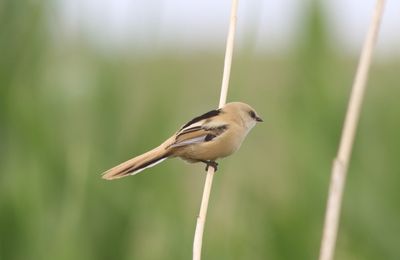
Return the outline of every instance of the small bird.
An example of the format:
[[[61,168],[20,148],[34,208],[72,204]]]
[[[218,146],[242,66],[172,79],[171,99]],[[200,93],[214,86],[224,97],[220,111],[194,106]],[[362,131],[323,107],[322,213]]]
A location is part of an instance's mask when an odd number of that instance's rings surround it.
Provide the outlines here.
[[[194,118],[180,128],[173,136],[169,138],[159,146],[143,154],[133,158],[110,169],[102,174],[102,179],[111,180],[127,176],[136,174],[163,161],[168,158],[178,157],[190,163],[202,162],[206,164],[206,172],[210,166],[217,170],[217,165],[216,160],[230,155],[239,149],[244,139],[257,122],[263,122],[254,109],[242,102],[233,102],[225,104],[222,108],[213,110]]]

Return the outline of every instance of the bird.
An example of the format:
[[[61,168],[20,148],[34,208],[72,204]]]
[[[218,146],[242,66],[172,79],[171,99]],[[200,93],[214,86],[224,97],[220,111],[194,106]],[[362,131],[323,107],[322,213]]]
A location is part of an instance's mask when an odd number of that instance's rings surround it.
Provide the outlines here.
[[[185,124],[174,134],[157,147],[145,153],[135,157],[112,168],[106,171],[102,174],[102,178],[108,180],[118,179],[127,176],[134,175],[146,169],[154,166],[169,158],[179,157],[185,161],[191,163],[203,162],[206,166],[206,172],[211,165],[216,172],[218,164],[215,160],[229,156],[239,149],[243,141],[251,129],[259,122],[264,122],[253,108],[247,104],[242,102],[230,102],[218,109],[215,109],[194,118]]]

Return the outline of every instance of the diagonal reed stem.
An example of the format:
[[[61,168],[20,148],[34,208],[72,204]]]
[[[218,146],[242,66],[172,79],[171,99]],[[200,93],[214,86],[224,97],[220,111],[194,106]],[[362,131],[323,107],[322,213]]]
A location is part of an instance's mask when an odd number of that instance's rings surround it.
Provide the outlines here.
[[[213,167],[209,167],[207,172],[206,179],[204,187],[199,216],[198,215],[196,226],[193,245],[193,260],[200,260],[201,258],[202,241],[208,205],[213,178],[215,172]],[[234,43],[234,39],[236,27],[236,19],[238,0],[232,0],[232,5],[231,10],[229,30],[227,40],[225,56],[223,75],[220,98],[219,105],[220,108],[225,105],[227,97],[229,82],[232,59]]]
[[[333,258],[337,235],[341,206],[348,166],[350,159],[353,144],[363,100],[365,90],[374,47],[376,44],[377,39],[385,2],[385,0],[377,0],[374,13],[370,25],[363,47],[353,85],[342,133],[338,154],[333,163],[328,199],[321,245],[319,260],[332,260]]]

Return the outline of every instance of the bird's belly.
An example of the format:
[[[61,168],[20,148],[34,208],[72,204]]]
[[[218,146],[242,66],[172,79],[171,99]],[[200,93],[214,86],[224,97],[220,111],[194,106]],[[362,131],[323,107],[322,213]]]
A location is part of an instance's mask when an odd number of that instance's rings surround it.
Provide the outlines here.
[[[182,150],[178,156],[185,160],[194,162],[199,161],[210,160],[214,161],[214,160],[228,156],[235,152],[240,146],[240,143],[224,142],[218,139],[214,141],[196,144],[191,145],[187,146]]]

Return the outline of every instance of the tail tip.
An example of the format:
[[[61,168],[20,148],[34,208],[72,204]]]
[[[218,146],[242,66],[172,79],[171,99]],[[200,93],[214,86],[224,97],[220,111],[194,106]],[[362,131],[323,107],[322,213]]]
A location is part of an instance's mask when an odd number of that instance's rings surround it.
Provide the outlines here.
[[[107,181],[117,179],[123,177],[121,176],[117,176],[119,175],[112,174],[109,172],[106,172],[102,173],[102,174],[101,178],[105,180],[109,180]]]

